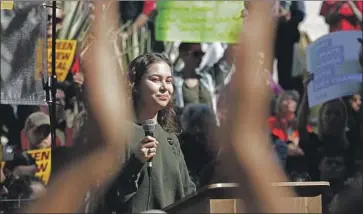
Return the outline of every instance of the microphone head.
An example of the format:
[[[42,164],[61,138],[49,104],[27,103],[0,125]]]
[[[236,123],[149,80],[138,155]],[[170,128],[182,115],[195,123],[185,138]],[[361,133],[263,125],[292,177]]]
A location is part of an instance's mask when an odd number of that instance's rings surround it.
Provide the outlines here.
[[[146,132],[153,132],[155,130],[156,122],[154,120],[150,119],[145,121],[142,123],[143,130]]]

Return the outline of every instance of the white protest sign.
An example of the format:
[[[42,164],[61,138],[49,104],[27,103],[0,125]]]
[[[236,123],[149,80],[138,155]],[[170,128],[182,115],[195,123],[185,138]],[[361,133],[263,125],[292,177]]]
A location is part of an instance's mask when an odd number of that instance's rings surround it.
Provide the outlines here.
[[[337,98],[354,94],[359,91],[362,78],[361,68],[358,60],[360,44],[357,40],[358,38],[362,38],[362,31],[343,31],[339,32],[334,32],[322,37],[307,47],[307,69],[314,74],[314,80],[308,85],[309,108]]]

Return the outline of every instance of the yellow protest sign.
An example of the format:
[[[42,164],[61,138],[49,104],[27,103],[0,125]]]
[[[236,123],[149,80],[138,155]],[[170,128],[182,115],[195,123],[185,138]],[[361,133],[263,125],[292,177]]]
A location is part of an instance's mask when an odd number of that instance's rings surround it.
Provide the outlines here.
[[[75,40],[56,40],[56,70],[57,80],[59,81],[63,81],[65,80],[74,60],[77,45],[77,41]],[[42,55],[42,44],[41,40],[38,44],[38,49],[37,64],[36,68],[37,70],[37,74],[36,79],[40,79],[42,70],[41,62],[43,58]],[[52,60],[51,39],[48,40],[47,49],[47,63],[48,73],[50,76],[52,69]]]
[[[3,10],[12,10],[14,6],[14,2],[12,1],[1,1],[1,5],[0,8]]]
[[[32,156],[35,160],[37,165],[37,169],[36,176],[42,179],[47,185],[51,174],[51,148],[46,148],[44,149],[40,149],[27,151],[28,154]]]

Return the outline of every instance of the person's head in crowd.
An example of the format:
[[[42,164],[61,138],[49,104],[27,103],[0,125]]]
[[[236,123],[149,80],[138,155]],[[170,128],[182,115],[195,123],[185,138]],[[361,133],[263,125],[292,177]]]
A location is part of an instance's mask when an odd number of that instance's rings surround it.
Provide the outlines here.
[[[310,175],[306,172],[293,172],[292,174],[291,172],[290,178],[291,182],[304,182],[311,181],[311,179]]]
[[[57,84],[56,101],[57,105],[56,106],[56,117],[58,122],[61,122],[65,120],[65,116],[66,100],[66,86],[63,84]]]
[[[361,95],[357,93],[350,97],[349,102],[349,103],[351,107],[354,112],[359,112],[362,104],[362,100]]]
[[[200,65],[202,61],[203,57],[205,53],[203,52],[202,47],[200,43],[181,43],[179,47],[179,55],[182,60],[184,63],[184,68],[183,72],[190,72],[190,74],[188,73],[184,74],[186,75],[193,75],[195,71]]]
[[[348,119],[346,106],[342,100],[340,99],[335,99],[324,103],[321,107],[319,111],[319,134],[323,135],[332,136],[345,136],[345,134],[347,126]]]
[[[362,180],[363,182],[362,174],[359,174],[359,175],[355,177],[347,184],[343,190],[336,195],[330,204],[329,209],[329,214],[356,213],[363,213],[363,202],[362,204],[363,193],[362,188],[363,190]]]
[[[213,112],[208,105],[202,104],[190,104],[185,107],[181,116],[181,124],[183,132],[186,133],[193,135],[204,134],[202,135],[207,134],[209,129],[211,128],[215,128],[217,126],[216,123],[215,117]]]
[[[49,116],[42,112],[35,112],[29,116],[25,122],[25,124],[24,128],[25,134],[28,139],[29,140],[31,149],[34,149],[47,148],[51,146],[50,124],[50,120]]]
[[[191,141],[200,143],[204,150],[208,152],[215,153],[218,151],[217,145],[213,141],[215,132],[217,127],[217,123],[215,115],[209,106],[204,104],[188,104],[184,109],[180,119],[181,120],[182,134],[183,137],[187,137],[186,141]],[[195,144],[192,145],[196,146]]]
[[[61,4],[59,3],[57,3],[57,7],[55,17],[56,15],[56,32],[58,33],[61,28],[63,27],[63,23],[64,15],[63,11],[61,8]],[[53,12],[51,7],[49,8],[47,8],[47,37],[52,37],[52,27],[53,19],[52,21]]]
[[[172,69],[173,70],[171,61],[163,55],[158,53],[148,53],[136,57],[129,65],[129,69],[128,78],[131,92],[131,96],[136,118],[138,121],[142,121],[146,118],[151,118],[157,111],[157,121],[167,132],[174,132],[176,128],[176,114],[173,108],[172,102],[172,97],[174,93]]]
[[[34,158],[30,155],[25,152],[18,152],[14,154],[14,159],[10,161],[5,162],[4,169],[4,171],[6,178],[13,179],[17,179],[23,177],[30,176],[34,176],[37,170],[37,166]]]
[[[4,173],[2,168],[0,166],[0,201],[2,198],[6,198],[8,193],[8,190],[4,184],[6,177]]]
[[[279,115],[280,116],[287,117],[287,119],[294,119],[297,109],[297,105],[299,98],[299,93],[296,91],[293,90],[289,91],[285,91],[280,94],[277,98],[275,102],[275,114]]]
[[[340,147],[333,146],[329,145],[331,146],[326,146],[326,147],[323,152],[323,156],[320,163],[319,167],[320,173],[320,179],[324,181],[335,182],[341,182],[345,180],[346,176],[346,172],[345,149]]]

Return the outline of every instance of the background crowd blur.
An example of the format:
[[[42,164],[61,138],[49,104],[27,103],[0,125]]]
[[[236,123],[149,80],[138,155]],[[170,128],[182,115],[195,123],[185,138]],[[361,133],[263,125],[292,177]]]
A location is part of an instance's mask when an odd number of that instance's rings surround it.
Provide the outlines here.
[[[267,121],[272,144],[276,152],[276,160],[285,171],[291,181],[329,181],[331,187],[324,202],[326,207],[333,207],[332,203],[348,186],[357,185],[355,177],[362,171],[362,136],[361,95],[358,90],[354,95],[330,101],[310,109],[307,105],[307,84],[315,78],[306,72],[297,76],[293,76],[294,47],[304,39],[313,40],[332,31],[361,30],[363,6],[362,1],[326,1],[322,2],[280,1],[279,5],[275,44],[275,71],[267,71],[266,80],[273,94],[270,116]],[[154,34],[157,9],[155,1],[120,1],[121,26],[115,33],[120,47],[119,50],[126,63],[142,53],[153,51],[166,54],[174,63],[174,102],[180,124],[179,137],[184,157],[192,179],[198,188],[214,182],[211,178],[211,171],[218,158],[221,148],[208,140],[211,133],[210,128],[218,128],[219,124],[224,122],[226,104],[224,95],[234,71],[234,60],[229,53],[233,51],[234,45],[221,43],[204,43],[166,42],[156,41]],[[48,182],[52,182],[53,175],[61,169],[85,140],[80,140],[87,117],[87,102],[84,98],[84,78],[82,68],[82,60],[92,42],[92,33],[88,33],[88,23],[77,8],[86,7],[88,15],[92,18],[92,4],[62,1],[56,14],[58,39],[76,39],[79,43],[73,64],[65,80],[57,83],[56,134],[56,145],[51,145],[49,112],[46,104],[40,106],[0,104],[0,133],[3,161],[1,173],[0,201],[3,211],[19,207],[28,200],[35,200],[46,193],[46,184],[43,180],[35,176],[38,169],[35,158],[26,151],[31,150],[51,148],[51,175]],[[51,18],[53,14],[48,9],[48,36],[51,36]],[[260,53],[256,58],[256,63],[264,64],[264,54]],[[126,70],[124,63],[121,68]],[[357,46],[363,45],[357,41]]]

